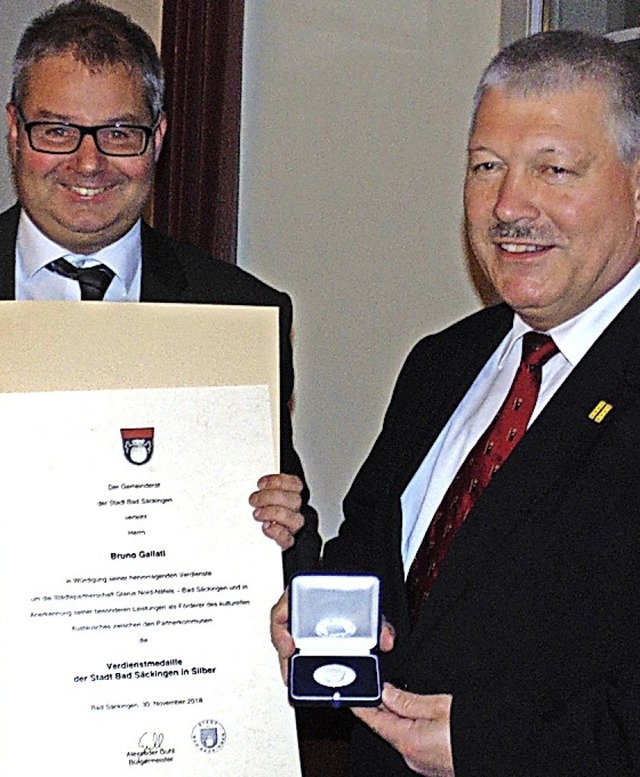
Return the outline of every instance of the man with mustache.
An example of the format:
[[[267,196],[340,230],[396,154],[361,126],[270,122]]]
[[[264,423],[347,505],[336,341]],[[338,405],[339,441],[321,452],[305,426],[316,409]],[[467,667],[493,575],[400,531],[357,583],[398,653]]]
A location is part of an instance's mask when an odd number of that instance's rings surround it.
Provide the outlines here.
[[[640,774],[640,298],[640,66],[613,41],[579,32],[551,32],[519,41],[499,53],[481,76],[469,138],[464,200],[467,228],[474,254],[503,301],[417,343],[402,369],[380,435],[346,497],[339,536],[327,544],[323,560],[330,570],[364,570],[381,577],[384,619],[381,637],[381,668],[386,683],[380,708],[357,710],[348,775],[359,776],[420,774],[435,777],[620,777]],[[287,598],[285,594],[272,613],[272,636],[284,665],[295,647],[286,627]]]
[[[281,464],[283,473],[263,477],[250,501],[264,532],[284,549],[287,572],[314,564],[320,545],[315,511],[309,506],[301,463],[294,449],[288,402],[294,388],[290,337],[292,312],[290,298],[238,268],[216,260],[202,251],[160,235],[141,219],[151,193],[155,169],[168,123],[163,110],[164,79],[161,62],[150,36],[123,14],[96,1],[74,0],[58,5],[32,21],[20,40],[14,62],[11,98],[6,107],[8,146],[18,203],[0,216],[0,299],[57,300],[99,299],[115,302],[165,302],[277,306],[279,310],[281,385]]]

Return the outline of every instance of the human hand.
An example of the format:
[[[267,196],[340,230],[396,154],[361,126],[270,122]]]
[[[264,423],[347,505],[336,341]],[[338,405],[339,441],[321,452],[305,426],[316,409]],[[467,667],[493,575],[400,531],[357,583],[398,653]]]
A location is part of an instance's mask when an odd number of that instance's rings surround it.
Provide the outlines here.
[[[382,652],[390,652],[393,648],[395,640],[395,629],[383,616],[379,642],[379,647]]]
[[[289,612],[288,603],[288,588],[273,607],[271,611],[271,640],[278,653],[280,664],[281,673],[285,684],[287,683],[289,658],[295,653],[295,644],[293,638],[288,629]]]
[[[262,523],[262,531],[268,537],[276,541],[283,551],[293,546],[295,539],[294,535],[304,526],[304,518],[299,511],[302,503],[301,494],[303,487],[303,483],[297,476],[284,474],[273,474],[262,477],[258,482],[258,490],[251,494],[248,501],[254,509],[253,513],[254,519]]]
[[[353,708],[353,713],[377,734],[391,744],[402,756],[410,769],[426,777],[454,777],[454,772],[450,730],[450,716],[452,700],[451,695],[420,695],[401,690],[389,684],[385,684],[382,696],[382,704],[376,708]]]

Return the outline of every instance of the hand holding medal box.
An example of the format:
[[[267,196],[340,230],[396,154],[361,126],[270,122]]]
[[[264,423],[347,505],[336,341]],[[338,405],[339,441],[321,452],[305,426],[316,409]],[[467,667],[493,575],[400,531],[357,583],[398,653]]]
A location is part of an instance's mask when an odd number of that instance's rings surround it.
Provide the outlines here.
[[[292,704],[308,706],[377,706],[381,700],[381,684],[377,650],[380,625],[380,580],[372,575],[300,574],[292,579],[290,593],[290,630],[296,645],[296,652],[290,660],[289,683],[289,697]]]

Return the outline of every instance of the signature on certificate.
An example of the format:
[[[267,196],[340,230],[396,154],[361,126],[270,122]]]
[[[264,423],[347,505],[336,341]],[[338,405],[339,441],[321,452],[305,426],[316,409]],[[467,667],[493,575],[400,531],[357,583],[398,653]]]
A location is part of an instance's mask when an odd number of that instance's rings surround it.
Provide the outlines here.
[[[144,753],[152,752],[161,748],[164,741],[164,734],[155,732],[145,732],[139,737],[138,746]]]

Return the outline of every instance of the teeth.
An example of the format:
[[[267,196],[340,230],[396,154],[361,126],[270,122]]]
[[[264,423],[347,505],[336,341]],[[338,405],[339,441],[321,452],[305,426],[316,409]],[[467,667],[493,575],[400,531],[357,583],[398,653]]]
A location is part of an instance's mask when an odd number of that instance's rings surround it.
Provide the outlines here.
[[[92,197],[102,193],[107,190],[105,188],[97,188],[99,189],[80,187],[75,187],[70,187],[72,191],[82,196]]]
[[[532,253],[543,250],[547,247],[546,246],[538,245],[525,245],[519,244],[501,243],[500,248],[505,251],[512,253],[522,254],[525,253]]]

